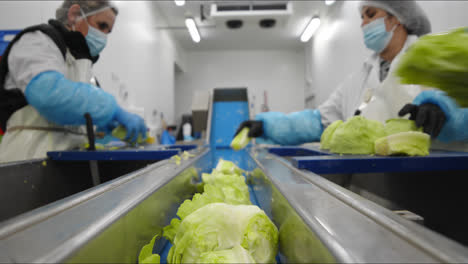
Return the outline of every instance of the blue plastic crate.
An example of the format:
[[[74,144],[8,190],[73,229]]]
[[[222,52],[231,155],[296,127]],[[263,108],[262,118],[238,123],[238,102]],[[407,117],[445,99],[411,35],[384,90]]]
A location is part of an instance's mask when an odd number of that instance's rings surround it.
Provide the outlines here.
[[[2,56],[7,47],[10,42],[10,41],[5,40],[5,36],[14,35],[15,35],[22,31],[20,30],[0,30],[0,56]]]

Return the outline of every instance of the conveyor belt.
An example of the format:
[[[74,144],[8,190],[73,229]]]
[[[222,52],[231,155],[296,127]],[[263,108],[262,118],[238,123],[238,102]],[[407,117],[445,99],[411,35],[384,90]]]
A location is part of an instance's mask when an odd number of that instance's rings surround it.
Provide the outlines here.
[[[346,263],[355,262],[468,262],[468,254],[464,247],[416,224],[410,222],[312,173],[297,170],[286,162],[262,149],[257,149],[243,155],[245,169],[253,172],[249,180],[253,194],[259,205],[280,229],[280,249],[282,263],[304,260],[322,262],[333,260]],[[0,229],[0,262],[116,262],[135,263],[140,249],[174,217],[177,209],[183,200],[192,196],[194,188],[190,183],[193,172],[209,172],[219,157],[225,157],[233,154],[222,151],[222,156],[206,149],[196,157],[185,160],[179,166],[169,161],[163,161],[121,178],[98,186],[78,195],[32,212],[28,215],[4,223]],[[288,219],[293,220],[300,233],[281,233],[282,227],[288,224]],[[162,244],[155,245],[157,252],[162,252]],[[287,235],[294,237],[304,236],[296,241]]]
[[[167,258],[170,248],[171,250],[172,244],[168,241],[167,241],[164,246],[161,252],[157,252],[157,250],[155,247],[153,250],[153,254],[159,254],[161,258],[161,264],[166,264],[167,262]],[[255,193],[253,190],[252,186],[248,186],[249,193],[251,202],[253,205],[259,206]],[[279,264],[281,263],[279,255],[277,255],[276,260],[277,263]]]

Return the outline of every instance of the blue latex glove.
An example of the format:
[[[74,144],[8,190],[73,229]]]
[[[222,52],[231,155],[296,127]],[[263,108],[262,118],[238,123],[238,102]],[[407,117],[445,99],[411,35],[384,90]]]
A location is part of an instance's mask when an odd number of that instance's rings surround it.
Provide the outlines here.
[[[166,130],[164,130],[161,136],[161,144],[164,145],[171,145],[175,144],[176,140],[174,136],[173,136]]]
[[[430,103],[439,106],[446,116],[446,120],[439,135],[438,134],[437,139],[443,142],[460,141],[464,141],[468,140],[468,108],[460,108],[454,100],[447,96],[445,92],[434,90],[430,90],[428,91],[423,91],[414,99],[413,104],[418,105]]]
[[[123,140],[127,141],[136,142],[140,133],[143,139],[146,139],[146,133],[147,129],[144,120],[140,116],[128,112],[119,107],[115,113],[114,120],[126,127],[127,133],[126,138]]]
[[[116,120],[110,122],[104,126],[99,127],[97,128],[97,132],[104,132],[107,136],[107,134],[111,134],[112,132],[119,124]]]
[[[287,114],[276,112],[267,112],[256,115],[255,119],[263,122],[263,136],[258,138],[257,143],[265,142],[283,145],[295,145],[315,141],[319,141],[323,131],[323,127],[321,122],[321,118],[319,110],[306,110]]]
[[[90,113],[94,124],[98,126],[103,126],[109,123],[112,119],[117,109],[117,103],[112,95],[100,89],[89,84],[71,81],[65,78],[61,73],[53,71],[41,73],[34,77],[27,86],[25,92],[25,96],[29,104],[35,108],[40,114],[50,121],[60,125],[82,125],[86,123],[84,116],[85,113]]]

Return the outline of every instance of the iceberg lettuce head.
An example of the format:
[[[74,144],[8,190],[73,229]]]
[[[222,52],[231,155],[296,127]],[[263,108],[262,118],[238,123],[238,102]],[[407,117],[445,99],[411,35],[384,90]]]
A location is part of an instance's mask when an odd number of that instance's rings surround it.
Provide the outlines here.
[[[205,256],[203,253],[232,249],[239,245],[243,247],[254,260],[258,263],[274,263],[278,245],[278,231],[276,227],[262,210],[256,206],[250,205],[230,205],[223,203],[213,203],[205,206],[197,210],[189,215],[181,222],[174,239],[173,245],[166,260],[170,263],[193,263]]]
[[[441,89],[458,102],[463,107],[468,107],[468,30],[465,28],[460,28],[445,33],[441,33],[426,35],[420,38],[404,53],[396,70],[396,75],[400,77],[401,84],[418,84]]]
[[[200,255],[200,257],[196,263],[255,263],[255,261],[249,253],[249,252],[239,245],[235,245],[232,249],[216,251],[205,252]]]
[[[330,149],[330,145],[332,137],[337,128],[343,124],[343,121],[341,120],[337,120],[328,126],[324,131],[321,136],[320,147],[322,149],[326,149],[324,150]]]
[[[422,132],[422,127],[418,128],[413,120],[405,119],[390,119],[386,121],[385,126],[385,131],[387,136],[390,135],[402,132],[417,131]]]
[[[431,140],[429,135],[421,132],[416,132],[413,131],[409,132],[404,132],[398,133],[379,139],[375,142],[375,150],[376,154],[385,156],[392,155],[424,156],[429,155],[429,151]]]
[[[374,120],[369,120],[361,116],[354,116],[338,127],[333,134],[330,144],[330,151],[335,153],[344,154],[374,154],[374,142],[380,138],[386,136],[383,124]]]

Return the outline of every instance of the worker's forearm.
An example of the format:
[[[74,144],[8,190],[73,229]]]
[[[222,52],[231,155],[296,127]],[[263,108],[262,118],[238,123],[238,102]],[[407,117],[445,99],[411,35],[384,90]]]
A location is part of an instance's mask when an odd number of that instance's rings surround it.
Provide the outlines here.
[[[321,140],[320,139],[321,133],[324,131],[321,122],[320,112],[317,110],[303,110],[305,111],[295,112],[290,114],[286,114],[275,112],[262,113],[256,116],[256,119],[263,121],[264,136],[282,145],[294,145]]]
[[[41,73],[34,77],[30,82],[26,88],[25,95],[28,102],[32,106],[49,121],[62,125],[78,125],[85,124],[84,114],[89,112],[94,122],[97,126],[103,126],[110,122],[113,118],[117,107],[117,103],[112,95],[100,89],[89,84],[71,81],[67,79],[59,72],[50,71]]]

